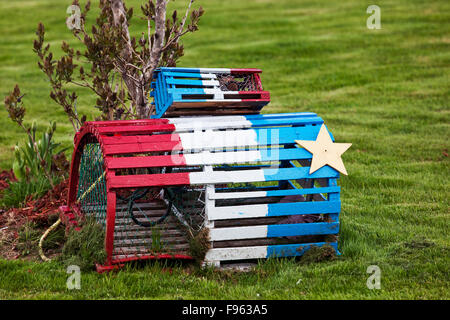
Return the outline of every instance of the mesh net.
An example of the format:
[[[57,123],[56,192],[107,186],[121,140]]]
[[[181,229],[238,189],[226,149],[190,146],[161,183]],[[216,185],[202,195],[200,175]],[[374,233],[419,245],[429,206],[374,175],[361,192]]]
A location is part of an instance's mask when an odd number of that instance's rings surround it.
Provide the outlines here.
[[[99,143],[91,142],[93,143],[88,143],[84,146],[79,169],[79,179],[77,195],[77,199],[80,205],[81,211],[88,216],[92,216],[96,218],[97,222],[105,226],[106,220],[106,185],[104,165],[103,157]]]
[[[203,222],[200,217],[204,209],[201,197],[205,194],[200,190],[188,190],[184,188],[171,188],[167,189],[149,188],[130,190],[120,190],[117,198],[114,240],[114,258],[119,259],[159,254],[190,254],[189,239],[199,230]]]
[[[220,89],[223,91],[258,91],[258,87],[257,83],[253,74],[233,74],[233,75],[222,73],[217,73],[217,79],[220,85]]]
[[[172,204],[172,211],[179,221],[187,227],[194,233],[200,231],[204,225],[205,221],[205,188],[201,186],[194,187],[190,186],[186,186],[178,188],[167,188],[168,196]]]

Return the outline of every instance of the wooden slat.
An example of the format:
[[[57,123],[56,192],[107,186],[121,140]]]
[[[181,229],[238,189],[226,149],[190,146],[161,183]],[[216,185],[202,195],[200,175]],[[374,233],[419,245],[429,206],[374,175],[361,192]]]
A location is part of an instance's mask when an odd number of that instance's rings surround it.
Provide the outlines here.
[[[192,165],[204,165],[250,163],[254,163],[264,161],[276,161],[306,158],[311,158],[312,154],[302,148],[288,149],[280,149],[275,148],[271,149],[256,150],[244,151],[235,151],[208,153],[188,154],[179,154],[152,156],[138,156],[131,159],[123,157],[105,157],[109,169],[143,168],[158,167],[166,167]]]
[[[114,240],[114,246],[117,251],[119,247],[146,247],[150,249],[153,242],[152,237],[148,238],[125,239]],[[180,245],[184,245],[188,244],[186,237],[165,237],[161,236],[160,243],[162,247],[167,247]]]
[[[257,197],[278,196],[299,195],[314,194],[318,193],[339,192],[341,187],[330,187],[328,188],[316,188],[294,189],[283,190],[263,191],[258,191],[236,192],[225,192],[215,193],[211,195],[208,195],[209,198],[217,200],[222,199],[232,199],[253,198]]]
[[[83,126],[106,127],[130,126],[153,125],[160,125],[167,124],[169,123],[168,119],[140,119],[138,120],[124,120],[104,121],[88,121],[83,124]]]
[[[264,226],[254,226],[242,227],[211,229],[209,234],[211,241],[235,240],[273,237],[294,236],[315,235],[338,234],[339,223],[333,223],[319,222],[317,223],[287,224]]]
[[[115,239],[128,239],[142,237],[149,237],[151,238],[152,233],[151,229],[149,230],[143,230],[143,227],[138,226],[142,229],[133,231],[127,230],[127,228],[131,228],[128,226],[125,228],[118,226],[115,230]],[[167,238],[180,236],[184,236],[185,234],[184,232],[179,230],[180,229],[164,229],[159,231],[161,232],[161,233],[164,238]]]
[[[142,143],[110,145],[106,145],[104,148],[104,156],[117,155],[121,155],[137,153],[159,152],[172,151],[179,151],[183,149],[179,141],[173,141],[169,142]]]
[[[123,247],[115,248],[114,251],[113,255],[135,255],[137,254],[150,253],[152,249],[146,246],[135,246],[131,247]],[[163,248],[162,252],[178,252],[181,250],[189,250],[189,244],[187,243],[184,243],[180,244],[176,244],[169,246],[166,247],[168,248]]]
[[[212,184],[239,183],[286,180],[308,178],[337,177],[339,174],[333,169],[328,167],[324,167],[309,175],[309,167],[301,167],[299,168],[287,168],[271,169],[249,170],[223,171],[217,171],[210,173],[201,172],[183,173],[150,174],[142,175],[134,175],[114,176],[109,179],[109,187],[114,189],[119,188],[135,188],[157,186],[197,185]]]
[[[104,146],[105,145],[127,144],[146,143],[157,143],[179,141],[179,136],[175,134],[155,134],[151,135],[144,135],[130,136],[132,135],[124,136],[106,136],[102,138]]]
[[[215,240],[213,244],[214,248],[224,248],[245,247],[262,246],[277,245],[294,244],[298,244],[316,242],[322,242],[326,236],[322,235],[315,235],[313,236],[298,236],[294,237],[268,238],[252,239],[234,240],[216,241]]]
[[[137,134],[135,133],[142,134],[148,134],[158,132],[171,132],[175,130],[175,127],[171,124],[163,124],[159,125],[151,125],[121,126],[116,126],[100,127],[96,129],[102,134]]]
[[[189,251],[187,250],[178,250],[177,252],[157,253],[151,254],[153,253],[143,253],[130,255],[116,254],[113,257],[114,263],[131,260],[156,258],[160,259],[161,258],[174,258],[183,259],[190,258],[189,255]]]
[[[253,218],[273,216],[301,215],[304,214],[316,214],[335,213],[340,211],[340,201],[323,201],[319,202],[305,202],[283,203],[255,205],[228,206],[226,207],[215,207],[210,210],[208,217],[211,220],[235,219],[248,218]]]
[[[184,72],[178,72],[172,71],[174,72],[164,72],[164,76],[175,77],[193,78],[208,79],[216,79],[217,77],[217,75],[213,73],[204,73]]]
[[[166,112],[166,115],[172,117],[197,115],[201,116],[217,114],[218,115],[236,115],[257,114],[260,112],[260,108],[248,109],[250,108],[240,109],[234,109],[228,108],[226,109],[222,108],[218,108],[213,110],[201,109],[182,109],[184,110],[176,109],[172,109]]]
[[[255,259],[273,257],[300,256],[302,255],[313,246],[320,247],[329,243],[321,242],[315,242],[317,243],[295,244],[266,246],[241,247],[235,248],[214,248],[209,250],[206,255],[206,261],[227,261],[236,260]],[[336,248],[337,244],[334,242],[329,244]]]
[[[220,85],[219,81],[215,80],[199,80],[179,79],[173,79],[167,78],[166,81],[167,84],[183,85],[198,86],[218,86]]]
[[[136,218],[155,217],[160,217],[164,215],[167,211],[167,209],[149,210],[143,210],[141,211],[137,209],[133,209],[133,214]],[[116,219],[127,217],[129,217],[129,214],[127,209],[122,210],[124,211],[117,211],[116,214]]]

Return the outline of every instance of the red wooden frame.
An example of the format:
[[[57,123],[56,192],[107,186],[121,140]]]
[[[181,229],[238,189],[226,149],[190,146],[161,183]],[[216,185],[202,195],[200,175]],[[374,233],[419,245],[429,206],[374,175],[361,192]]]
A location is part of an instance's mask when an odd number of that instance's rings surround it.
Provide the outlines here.
[[[116,188],[127,188],[128,183],[121,177],[115,177],[115,170],[123,167],[123,159],[110,157],[111,154],[131,154],[149,150],[159,151],[163,149],[173,150],[181,147],[175,134],[169,134],[175,130],[174,125],[170,124],[167,119],[149,119],[147,120],[131,120],[86,122],[75,136],[74,141],[74,150],[71,164],[67,205],[60,208],[62,221],[67,225],[71,224],[76,225],[76,217],[82,214],[76,202],[81,156],[86,143],[95,139],[99,144],[104,157],[104,169],[106,173],[107,201],[105,247],[107,258],[104,265],[97,265],[97,272],[103,272],[113,270],[123,266],[124,262],[149,259],[192,259],[190,255],[180,254],[167,254],[132,256],[120,259],[113,259],[114,243],[114,233],[116,213]],[[140,157],[127,157],[127,168],[141,168]],[[147,186],[152,185],[149,180],[146,185],[145,179],[140,185]],[[181,179],[179,184],[189,184],[188,180]],[[161,142],[167,139],[167,144]],[[154,148],[148,148],[149,143]],[[118,186],[117,181],[123,181]]]

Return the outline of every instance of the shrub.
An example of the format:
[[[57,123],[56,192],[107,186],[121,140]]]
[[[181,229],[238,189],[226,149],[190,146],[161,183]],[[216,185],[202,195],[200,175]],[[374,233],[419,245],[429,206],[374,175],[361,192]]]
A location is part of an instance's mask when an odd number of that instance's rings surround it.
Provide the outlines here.
[[[9,188],[3,190],[0,196],[0,207],[5,209],[12,208],[22,207],[26,205],[27,200],[40,198],[42,196],[50,189],[51,189],[51,185],[47,178],[43,176],[39,176],[31,181],[22,180],[22,181],[11,182]],[[55,184],[59,183],[61,179],[60,177],[53,177],[53,183]]]
[[[35,121],[31,127],[30,134],[28,137],[28,142],[22,146],[16,145],[15,148],[15,159],[13,163],[13,170],[15,175],[18,180],[22,181],[24,180],[29,181],[38,177],[45,176],[45,172],[51,172],[60,169],[55,161],[65,150],[56,151],[60,144],[54,142],[52,138],[56,129],[56,124],[54,120],[43,134],[41,140],[36,140],[36,126]],[[35,142],[36,146],[33,145]]]
[[[60,259],[66,266],[72,265],[76,265],[80,267],[80,269],[86,271],[91,270],[96,263],[104,263],[106,259],[106,253],[104,249],[104,245],[105,233],[101,225],[96,222],[95,218],[86,217],[80,226],[80,231],[73,228],[69,231],[65,245],[64,245]]]

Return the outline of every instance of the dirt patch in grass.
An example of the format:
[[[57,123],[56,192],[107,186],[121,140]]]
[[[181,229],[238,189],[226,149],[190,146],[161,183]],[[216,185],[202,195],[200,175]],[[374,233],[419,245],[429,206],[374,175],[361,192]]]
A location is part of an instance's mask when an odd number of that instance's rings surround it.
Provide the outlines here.
[[[316,246],[313,246],[308,250],[304,253],[300,260],[300,262],[305,264],[322,262],[325,261],[331,261],[336,259],[336,254],[335,250],[332,246],[328,245],[324,245],[320,247]]]
[[[405,242],[404,245],[406,247],[410,249],[422,249],[435,246],[435,243],[424,238],[415,238],[409,242]]]
[[[11,208],[6,211],[0,212],[0,256],[7,260],[22,258],[29,260],[33,260],[38,259],[37,246],[39,238],[48,227],[55,222],[59,215],[58,208],[66,202],[68,190],[68,180],[65,180],[50,190],[41,198],[27,201],[26,206],[22,208]],[[60,230],[48,236],[51,237],[44,242],[44,249],[46,249],[46,255],[50,258],[60,253],[62,243]],[[0,189],[4,182],[12,181],[13,173],[6,171],[0,172]]]

